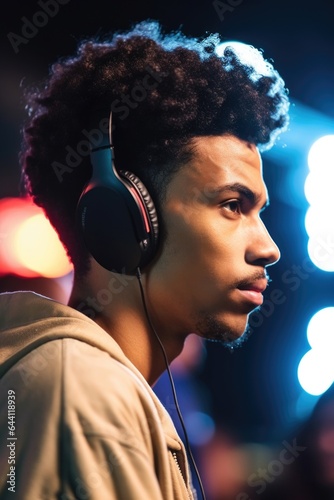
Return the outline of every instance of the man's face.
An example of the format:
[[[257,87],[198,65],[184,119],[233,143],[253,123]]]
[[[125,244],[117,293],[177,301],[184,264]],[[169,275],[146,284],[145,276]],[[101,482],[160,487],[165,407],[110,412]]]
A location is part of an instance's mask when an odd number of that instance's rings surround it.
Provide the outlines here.
[[[263,180],[261,160],[256,147],[233,136],[217,136],[213,137],[199,137],[194,140],[195,151],[193,159],[176,174],[169,183],[163,213],[167,234],[165,243],[148,276],[148,292],[153,291],[150,301],[154,306],[154,312],[162,324],[169,325],[171,331],[177,330],[181,333],[196,333],[208,339],[229,342],[239,339],[245,331],[249,313],[260,305],[263,299],[262,293],[267,285],[265,267],[278,260],[279,252],[260,218],[260,213],[267,202],[267,191]]]

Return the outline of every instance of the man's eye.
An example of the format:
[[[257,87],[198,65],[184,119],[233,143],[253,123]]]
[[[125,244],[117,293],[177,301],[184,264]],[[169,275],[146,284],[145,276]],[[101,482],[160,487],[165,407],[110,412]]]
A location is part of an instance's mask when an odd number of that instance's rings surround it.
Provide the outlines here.
[[[222,207],[232,212],[236,213],[240,213],[240,201],[238,200],[232,200],[222,204]]]

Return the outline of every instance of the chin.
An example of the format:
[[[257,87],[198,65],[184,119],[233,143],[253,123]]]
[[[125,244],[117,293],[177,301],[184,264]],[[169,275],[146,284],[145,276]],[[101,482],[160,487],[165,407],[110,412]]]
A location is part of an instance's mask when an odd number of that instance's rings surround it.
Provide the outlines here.
[[[234,321],[232,325],[215,317],[211,316],[207,316],[196,325],[196,330],[197,334],[209,341],[218,342],[231,349],[239,347],[247,340],[251,333],[246,320],[236,322]]]

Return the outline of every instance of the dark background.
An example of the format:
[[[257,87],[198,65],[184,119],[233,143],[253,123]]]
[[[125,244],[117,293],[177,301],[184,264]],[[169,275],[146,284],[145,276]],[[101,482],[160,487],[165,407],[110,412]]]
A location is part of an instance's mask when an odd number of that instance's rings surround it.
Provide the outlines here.
[[[334,304],[333,276],[314,267],[308,259],[304,217],[307,205],[303,195],[303,184],[307,171],[307,152],[312,142],[322,133],[334,130],[334,28],[334,4],[329,1],[275,0],[271,1],[243,0],[221,19],[211,1],[170,0],[166,1],[87,1],[72,0],[59,7],[59,12],[25,44],[20,44],[16,54],[7,36],[11,32],[21,35],[23,15],[30,20],[40,7],[37,1],[13,1],[2,5],[0,51],[1,62],[0,73],[0,198],[18,195],[19,169],[17,156],[20,142],[20,125],[25,116],[23,97],[23,88],[39,82],[47,75],[49,66],[59,57],[74,53],[78,41],[84,37],[129,28],[132,23],[148,18],[159,20],[167,31],[181,28],[186,35],[200,36],[207,32],[219,32],[223,38],[242,41],[263,49],[265,57],[273,60],[275,66],[287,83],[293,103],[290,129],[280,140],[274,150],[263,155],[266,182],[270,193],[271,205],[264,215],[264,219],[282,254],[280,262],[270,270],[272,282],[267,294],[266,310],[253,319],[253,333],[242,348],[232,352],[218,345],[208,343],[206,361],[197,376],[207,385],[213,417],[221,424],[232,429],[244,439],[258,441],[284,438],[289,428],[299,419],[298,398],[303,395],[296,373],[299,360],[308,349],[306,330],[309,319],[317,309]],[[270,299],[270,292],[275,289],[281,290],[281,304],[274,304]]]

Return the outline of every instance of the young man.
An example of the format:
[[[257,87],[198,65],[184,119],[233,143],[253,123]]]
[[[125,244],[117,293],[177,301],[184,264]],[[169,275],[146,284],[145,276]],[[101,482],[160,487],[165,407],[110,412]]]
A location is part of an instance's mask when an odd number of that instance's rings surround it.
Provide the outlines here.
[[[155,22],[143,22],[128,33],[119,33],[102,42],[84,41],[75,57],[55,63],[44,89],[29,96],[30,120],[26,126],[22,162],[27,191],[44,210],[57,231],[75,268],[73,288],[68,306],[28,292],[5,294],[0,299],[1,334],[0,405],[10,409],[1,412],[0,488],[1,498],[10,498],[14,490],[20,499],[185,499],[193,496],[184,447],[169,417],[150,387],[179,353],[189,332],[204,338],[229,343],[238,342],[246,331],[248,315],[261,304],[267,283],[266,268],[278,260],[279,252],[259,217],[269,199],[262,176],[260,150],[270,147],[287,124],[288,98],[281,77],[256,49],[249,49],[260,68],[242,62],[230,47],[221,57],[216,54],[217,35],[198,42],[179,33],[165,36]]]

